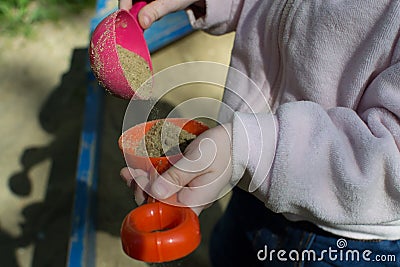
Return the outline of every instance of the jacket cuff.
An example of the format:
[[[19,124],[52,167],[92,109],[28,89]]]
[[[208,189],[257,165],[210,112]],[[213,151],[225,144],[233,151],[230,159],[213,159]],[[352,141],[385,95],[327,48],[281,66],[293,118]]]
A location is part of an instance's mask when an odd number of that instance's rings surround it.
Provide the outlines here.
[[[256,114],[235,112],[232,125],[232,164],[233,170],[231,183],[235,184],[240,180],[243,175],[245,170],[247,169],[251,175],[251,179],[248,190],[249,192],[253,192],[261,187],[268,186],[269,182],[268,175],[273,162],[277,140],[277,125],[275,116],[267,113],[260,113]],[[262,188],[264,192],[267,188]]]
[[[231,13],[232,7],[232,0],[220,0],[216,1],[210,0],[206,0],[205,3],[206,4],[205,15],[201,17],[196,18],[195,14],[191,8],[187,9],[186,11],[188,15],[191,24],[193,28],[198,29],[207,29],[214,26],[223,24],[227,22]]]

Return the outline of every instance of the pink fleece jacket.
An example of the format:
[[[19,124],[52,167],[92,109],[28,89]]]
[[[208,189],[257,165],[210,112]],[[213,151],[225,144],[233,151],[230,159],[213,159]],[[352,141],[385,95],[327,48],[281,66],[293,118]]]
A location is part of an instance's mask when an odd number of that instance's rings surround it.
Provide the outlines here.
[[[206,16],[197,19],[188,11],[192,23],[196,28],[205,29],[214,34],[222,34],[232,31],[236,32],[231,61],[231,66],[248,76],[261,91],[261,95],[247,83],[236,81],[234,75],[228,75],[227,86],[234,85],[234,92],[227,89],[222,100],[236,111],[233,121],[233,160],[234,168],[233,183],[240,179],[245,168],[252,174],[252,185],[249,189],[265,202],[266,206],[275,212],[284,213],[288,218],[303,219],[316,223],[319,227],[336,234],[355,239],[400,239],[400,8],[400,0],[333,0],[287,0],[283,1],[263,0],[206,0]],[[268,112],[262,97],[266,98],[273,112]]]

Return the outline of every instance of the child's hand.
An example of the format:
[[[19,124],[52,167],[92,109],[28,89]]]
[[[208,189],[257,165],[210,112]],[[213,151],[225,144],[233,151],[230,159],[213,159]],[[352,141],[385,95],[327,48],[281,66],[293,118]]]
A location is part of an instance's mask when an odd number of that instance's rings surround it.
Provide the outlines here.
[[[139,22],[144,30],[150,27],[152,23],[164,16],[175,11],[182,10],[195,3],[200,6],[204,6],[204,0],[154,0],[141,9],[138,15],[139,19]],[[132,6],[132,0],[120,0],[119,4],[119,8],[129,10]]]
[[[140,205],[144,204],[147,199],[148,196],[142,188],[147,188],[149,185],[149,174],[146,172],[140,169],[133,169],[126,167],[121,170],[120,174],[121,176],[125,181],[128,187],[129,187],[133,190],[134,194],[135,202],[138,204],[136,205]]]
[[[136,202],[140,205],[145,200],[146,196],[142,189],[134,181],[132,186],[133,175],[136,181],[142,186],[147,187],[146,191],[151,192],[152,196],[158,199],[165,199],[176,193],[178,201],[183,204],[191,207],[198,215],[202,209],[219,198],[221,193],[226,194],[232,187],[229,182],[232,174],[231,151],[231,124],[222,126],[218,126],[207,131],[196,138],[186,149],[184,153],[185,157],[179,161],[172,167],[162,174],[151,179],[154,183],[150,184],[149,174],[141,170],[131,170],[131,173],[126,167],[121,171],[121,175],[134,190]]]

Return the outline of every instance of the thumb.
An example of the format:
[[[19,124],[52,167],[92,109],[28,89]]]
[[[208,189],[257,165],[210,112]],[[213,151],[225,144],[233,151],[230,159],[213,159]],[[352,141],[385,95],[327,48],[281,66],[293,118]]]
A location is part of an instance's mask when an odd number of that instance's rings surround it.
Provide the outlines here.
[[[188,172],[184,172],[183,170],[173,166],[163,173],[163,174],[156,177],[151,187],[151,191],[153,195],[156,199],[164,199],[168,198],[179,191],[192,180],[200,174],[198,173]]]
[[[182,158],[166,171],[154,179],[151,188],[154,197],[158,199],[166,199],[179,191],[193,180],[209,171],[208,168],[213,163],[216,153],[216,148],[214,143],[208,138],[202,138],[198,137],[186,148],[184,157]]]
[[[144,29],[146,29],[150,27],[152,23],[164,16],[168,14],[185,8],[189,4],[185,4],[186,1],[179,1],[161,0],[157,0],[151,2],[141,9],[138,15],[139,22]]]

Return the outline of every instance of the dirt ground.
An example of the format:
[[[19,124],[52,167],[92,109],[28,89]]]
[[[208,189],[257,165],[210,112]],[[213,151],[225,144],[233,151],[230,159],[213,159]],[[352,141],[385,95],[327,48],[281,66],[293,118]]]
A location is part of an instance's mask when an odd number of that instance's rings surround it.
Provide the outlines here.
[[[94,14],[92,9],[76,16],[54,23],[44,23],[34,27],[32,36],[26,37],[0,35],[0,137],[0,256],[0,266],[15,267],[65,266],[70,227],[70,217],[74,193],[74,184],[87,76],[86,57],[89,34],[89,23]],[[122,127],[122,121],[127,102],[107,95],[105,99],[100,166],[100,177],[98,195],[96,266],[147,266],[124,255],[120,246],[119,229],[122,219],[134,206],[131,193],[119,178],[119,170],[124,164],[116,143]],[[151,58],[156,72],[177,63],[196,60],[209,60],[228,64],[233,36],[213,37],[201,32],[196,32],[153,54]],[[227,200],[224,200],[200,215],[203,237],[202,245],[190,256],[186,259],[169,264],[169,266],[209,266],[207,255],[207,244],[210,230],[222,211]]]

